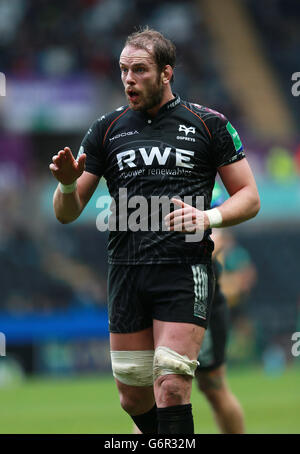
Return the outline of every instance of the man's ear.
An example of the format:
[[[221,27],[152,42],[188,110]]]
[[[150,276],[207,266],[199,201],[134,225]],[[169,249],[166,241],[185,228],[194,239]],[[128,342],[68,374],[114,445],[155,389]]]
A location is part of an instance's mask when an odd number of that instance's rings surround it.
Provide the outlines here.
[[[173,70],[171,66],[170,65],[166,65],[162,73],[162,82],[166,85],[171,82],[171,79],[173,74]]]

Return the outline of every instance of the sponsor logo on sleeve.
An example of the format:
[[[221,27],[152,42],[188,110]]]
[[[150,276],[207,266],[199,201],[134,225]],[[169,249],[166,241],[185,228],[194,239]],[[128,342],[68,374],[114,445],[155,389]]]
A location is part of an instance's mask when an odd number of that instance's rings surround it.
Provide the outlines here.
[[[236,152],[238,153],[242,151],[243,150],[243,146],[239,136],[237,132],[230,122],[228,122],[226,126],[226,128],[229,133],[230,134],[235,147]]]

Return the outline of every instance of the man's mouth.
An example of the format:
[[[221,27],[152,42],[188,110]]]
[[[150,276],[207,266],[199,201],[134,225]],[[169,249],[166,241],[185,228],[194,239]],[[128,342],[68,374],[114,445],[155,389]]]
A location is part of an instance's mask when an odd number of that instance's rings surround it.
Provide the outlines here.
[[[130,101],[134,102],[138,100],[139,95],[136,91],[129,89],[131,90],[127,90],[127,95]]]

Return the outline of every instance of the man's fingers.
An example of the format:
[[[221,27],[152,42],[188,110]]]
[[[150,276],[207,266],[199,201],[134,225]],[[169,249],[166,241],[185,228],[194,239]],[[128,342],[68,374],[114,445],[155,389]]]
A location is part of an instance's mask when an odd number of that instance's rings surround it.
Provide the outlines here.
[[[58,171],[59,169],[55,164],[51,163],[49,166],[49,169],[54,172]]]
[[[65,150],[60,150],[58,154],[59,158],[61,158],[61,160],[66,160],[67,158],[67,156]]]
[[[197,226],[197,222],[195,219],[187,218],[182,218],[168,225],[167,224],[168,228],[177,230],[181,230],[187,228],[194,228]]]
[[[177,210],[171,213],[170,214],[169,221],[170,223],[181,219],[192,219],[193,217],[196,218],[196,214],[190,210],[179,209],[181,210]]]
[[[66,159],[70,159],[72,162],[76,160],[75,159],[72,153],[70,148],[68,147],[64,147],[64,154],[66,158]]]
[[[58,155],[54,155],[52,159],[53,163],[58,164],[59,164],[60,160],[61,162],[61,157]]]
[[[189,220],[182,219],[181,222],[175,223],[172,225],[168,226],[168,230],[171,231],[175,231],[191,233],[197,231],[204,231],[204,223],[198,222],[193,219],[188,221]]]
[[[198,226],[194,223],[192,222],[188,222],[186,223],[182,223],[173,225],[168,227],[168,230],[171,231],[188,232],[192,232],[196,231],[197,227]]]
[[[78,161],[75,160],[70,148],[69,147],[65,147],[61,150],[52,158],[52,162],[49,167],[53,174],[61,183],[65,184],[69,184],[77,179],[84,171],[86,158],[86,154],[79,155]]]
[[[194,223],[198,222],[197,221],[196,217],[191,214],[188,214],[181,217],[177,217],[170,221],[169,225],[171,226],[176,225],[185,224],[189,222]]]
[[[58,157],[65,161],[71,161],[73,163],[75,160],[70,148],[69,147],[65,147],[63,150],[59,150],[58,154],[57,152]]]
[[[57,165],[57,166],[61,166],[64,162],[69,161],[73,162],[74,164],[75,160],[73,156],[69,147],[65,147],[63,150],[59,150],[59,151],[56,156],[55,154],[52,159],[53,163]]]
[[[185,204],[185,207],[182,206],[180,209],[175,210],[167,215],[165,218],[165,223],[169,231],[176,231],[190,233],[197,231],[197,229],[204,230],[204,216],[202,220],[201,213],[190,205]]]
[[[175,216],[182,215],[182,214],[184,210],[183,207],[182,209],[176,210],[173,211],[169,213],[169,214],[165,216],[165,220],[166,222],[172,220]]]
[[[174,217],[182,215],[186,210],[189,211],[193,210],[193,207],[190,205],[185,203],[179,199],[177,199],[173,197],[170,201],[175,205],[179,206],[182,208],[173,211],[168,214],[164,219],[166,223],[169,223]]]
[[[197,231],[197,227],[194,225],[183,225],[185,226],[180,226],[172,227],[168,228],[168,231],[172,231],[186,233],[195,233]]]
[[[179,199],[173,198],[172,197],[171,202],[175,204],[173,205],[181,206],[179,207],[186,208],[190,207],[192,206],[185,203],[181,200]]]
[[[192,207],[188,206],[188,208],[183,208],[176,210],[175,210],[167,215],[165,218],[165,222],[168,223],[174,222],[172,221],[177,218],[181,218],[187,216],[196,217],[196,215],[195,211]]]

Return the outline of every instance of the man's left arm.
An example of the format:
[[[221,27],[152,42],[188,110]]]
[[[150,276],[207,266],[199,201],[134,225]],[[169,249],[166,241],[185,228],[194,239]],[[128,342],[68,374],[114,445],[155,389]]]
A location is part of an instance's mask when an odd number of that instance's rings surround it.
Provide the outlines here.
[[[245,157],[237,162],[219,167],[218,172],[226,189],[230,196],[224,203],[217,208],[220,212],[222,217],[222,222],[220,227],[225,227],[235,225],[243,222],[256,216],[260,208],[260,200],[255,180],[252,171]]]
[[[175,198],[170,200],[180,208],[169,213],[165,218],[166,225],[170,231],[177,230],[183,232],[190,233],[194,231],[203,231],[211,227],[226,227],[235,225],[243,222],[256,216],[260,208],[260,200],[255,180],[246,158],[244,158],[233,163],[219,167],[218,172],[230,196],[225,202],[216,208],[210,210],[202,211]]]

